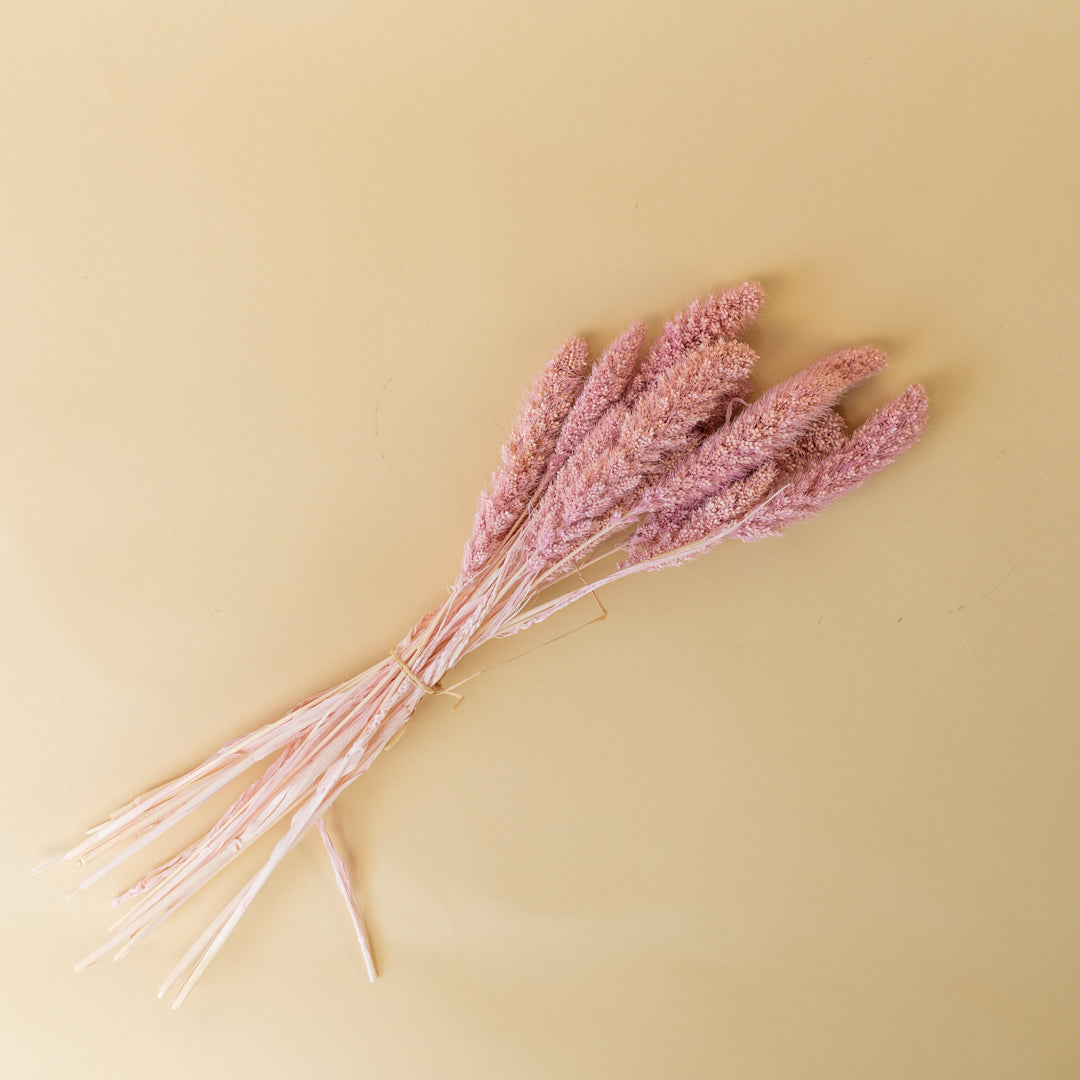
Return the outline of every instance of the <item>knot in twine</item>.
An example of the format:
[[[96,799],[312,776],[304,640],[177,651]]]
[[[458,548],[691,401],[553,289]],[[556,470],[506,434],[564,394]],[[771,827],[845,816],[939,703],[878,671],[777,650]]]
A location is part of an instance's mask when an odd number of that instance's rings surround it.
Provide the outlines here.
[[[419,689],[425,694],[434,696],[448,694],[456,699],[453,709],[464,700],[463,695],[455,693],[453,689],[443,687],[440,680],[433,685],[425,684],[401,658],[394,649],[390,649],[389,655],[395,662],[403,674]]]
[[[538,644],[522,652],[477,671],[448,687],[442,685],[441,680],[432,685],[428,685],[419,678],[409,665],[397,654],[396,649],[391,649],[388,654],[408,680],[418,689],[428,696],[449,695],[456,699],[450,710],[456,709],[464,700],[464,696],[456,691],[458,687],[487,672],[506,663],[519,659],[532,652],[551,644],[596,622],[603,621],[607,615],[607,610],[594,590],[589,594],[594,599],[600,611],[599,615],[581,625]],[[392,738],[386,749],[393,745],[404,731],[403,727]],[[579,568],[578,576],[585,580]]]

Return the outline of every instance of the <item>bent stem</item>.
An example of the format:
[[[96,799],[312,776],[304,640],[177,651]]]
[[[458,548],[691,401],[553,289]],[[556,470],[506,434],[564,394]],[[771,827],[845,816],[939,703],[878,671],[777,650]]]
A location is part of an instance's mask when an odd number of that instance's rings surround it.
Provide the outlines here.
[[[374,982],[378,976],[366,924],[352,888],[348,866],[331,838],[324,816],[318,823],[318,828],[329,857],[335,876],[335,880],[346,904],[363,957],[369,981]]]

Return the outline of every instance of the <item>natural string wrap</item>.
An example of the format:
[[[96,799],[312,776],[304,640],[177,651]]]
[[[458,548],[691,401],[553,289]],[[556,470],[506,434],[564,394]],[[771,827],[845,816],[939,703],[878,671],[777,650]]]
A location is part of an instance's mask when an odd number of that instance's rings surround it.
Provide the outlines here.
[[[429,695],[436,695],[447,692],[441,687],[441,683],[437,683],[433,686],[426,685],[397,654],[395,650],[391,649],[389,655],[396,663],[405,676],[420,690]]]
[[[584,629],[588,626],[605,619],[608,613],[596,591],[590,593],[600,609],[600,614],[584,623],[527,649],[481,669],[469,675],[448,687],[443,687],[441,680],[433,685],[425,684],[393,648],[388,654],[408,680],[426,695],[432,696],[449,695],[456,699],[450,710],[454,711],[464,700],[464,695],[455,692],[458,687],[500,666],[522,658],[535,651]],[[383,750],[390,750],[403,735],[405,730],[404,725],[388,742]],[[578,575],[584,583],[584,577],[579,570]]]

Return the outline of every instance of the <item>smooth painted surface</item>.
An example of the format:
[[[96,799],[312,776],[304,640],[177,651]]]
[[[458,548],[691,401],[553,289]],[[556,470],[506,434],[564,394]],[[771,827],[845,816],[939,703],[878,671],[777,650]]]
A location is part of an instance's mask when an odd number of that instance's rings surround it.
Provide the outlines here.
[[[14,1078],[437,1077],[1073,1077],[1080,1068],[1080,735],[1076,713],[1078,290],[1077,10],[1074,4],[680,3],[673,4],[7,3],[0,36],[0,657],[3,739],[0,922],[0,1073]],[[891,349],[892,368],[848,403],[854,420],[915,378],[926,382],[934,404],[929,437],[895,468],[820,519],[773,543],[727,546],[694,565],[607,589],[610,619],[473,681],[462,708],[429,702],[406,737],[343,801],[341,819],[384,978],[368,986],[325,860],[313,838],[282,867],[179,1015],[153,998],[158,981],[251,868],[216,884],[123,964],[70,972],[109,923],[108,887],[65,903],[70,867],[30,881],[25,872],[123,801],[315,690],[377,659],[450,582],[476,501],[525,385],[565,333],[586,332],[597,347],[638,316],[659,323],[695,294],[760,275],[772,297],[752,340],[767,383],[837,346],[875,340]],[[546,639],[543,629],[464,665],[470,671]]]

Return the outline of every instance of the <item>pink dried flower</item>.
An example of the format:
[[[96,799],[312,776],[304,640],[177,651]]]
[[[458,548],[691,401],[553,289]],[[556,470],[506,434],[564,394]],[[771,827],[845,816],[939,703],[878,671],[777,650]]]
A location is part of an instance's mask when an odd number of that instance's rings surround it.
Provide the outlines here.
[[[718,492],[705,498],[691,507],[657,513],[636,530],[628,545],[629,556],[621,565],[627,567],[653,559],[709,537],[715,537],[716,544],[726,538],[725,527],[765,499],[782,471],[777,461],[767,461],[747,476],[734,481]],[[675,554],[672,559],[649,568],[660,569],[693,558],[707,549],[703,547],[681,556]]]
[[[697,438],[697,427],[710,417],[718,404],[744,379],[756,360],[753,350],[738,341],[701,345],[664,371],[631,403],[624,402],[609,411],[566,462],[548,489],[537,512],[530,564],[536,574],[559,562],[631,507],[641,487],[684,455]]]
[[[763,297],[760,286],[750,284],[692,305],[670,322],[636,378],[624,392],[643,334],[636,325],[614,342],[586,382],[587,348],[575,338],[560,349],[538,377],[503,452],[503,465],[483,499],[465,552],[462,574],[444,602],[419,620],[388,655],[357,676],[304,701],[278,720],[233,741],[182,777],[162,785],[116,812],[63,857],[77,863],[103,861],[79,886],[87,887],[262,764],[257,775],[204,835],[148,872],[118,899],[127,905],[106,942],[83,961],[80,968],[113,951],[123,956],[219,872],[278,825],[282,828],[268,856],[167,977],[160,993],[175,992],[174,1007],[183,1001],[275,869],[311,829],[319,831],[372,978],[376,974],[368,937],[346,866],[324,821],[337,798],[400,735],[424,695],[455,691],[440,682],[464,655],[488,641],[514,634],[600,587],[629,574],[681,562],[734,535],[753,540],[812,514],[890,462],[919,436],[926,418],[926,394],[915,385],[848,437],[830,405],[841,391],[884,362],[873,349],[837,354],[782,385],[732,419],[728,414],[756,359],[750,348],[729,338],[751,320]],[[600,560],[625,548],[630,556],[618,569],[576,590],[545,600],[544,587],[584,568],[593,550]],[[642,492],[649,485],[653,513],[640,523]]]
[[[611,343],[590,372],[582,390],[565,420],[549,466],[549,472],[558,469],[609,409],[621,398],[632,378],[647,328],[642,321],[633,324]]]
[[[817,421],[792,445],[777,453],[774,459],[783,474],[793,474],[805,468],[841,447],[847,437],[847,426],[842,416],[831,408],[821,419]]]
[[[742,476],[746,475],[792,443],[833,405],[845,391],[885,366],[887,356],[877,348],[865,347],[842,351],[822,359],[771,389],[732,420],[709,436],[696,451],[677,464],[672,471],[644,492],[638,507],[639,511],[690,506]]]
[[[928,410],[928,400],[923,386],[914,384],[898,397],[877,411],[854,432],[840,448],[796,474],[788,485],[764,506],[752,513],[735,534],[746,541],[779,534],[787,525],[814,516],[836,499],[860,486],[865,480],[891,463],[917,441],[924,429]]]
[[[738,286],[693,302],[669,321],[658,339],[654,342],[630,388],[628,396],[633,398],[683,355],[700,346],[734,339],[752,324],[765,300],[765,291],[759,282],[747,281]]]
[[[584,385],[589,359],[588,344],[583,338],[570,339],[558,350],[536,378],[510,435],[501,452],[503,467],[493,475],[490,487],[481,497],[472,532],[465,546],[460,576],[467,579],[485,564],[525,511],[543,478],[559,437],[562,425]]]
[[[628,557],[622,565],[629,566],[659,557],[712,536],[717,544],[728,536],[727,527],[765,499],[771,490],[789,474],[805,468],[840,447],[846,438],[846,428],[842,416],[830,409],[826,415],[816,422],[793,444],[787,447],[746,476],[732,482],[716,493],[691,506],[657,511],[638,527],[627,545]],[[707,551],[712,545],[697,545],[691,552],[665,560],[647,568],[659,569],[685,561]]]

